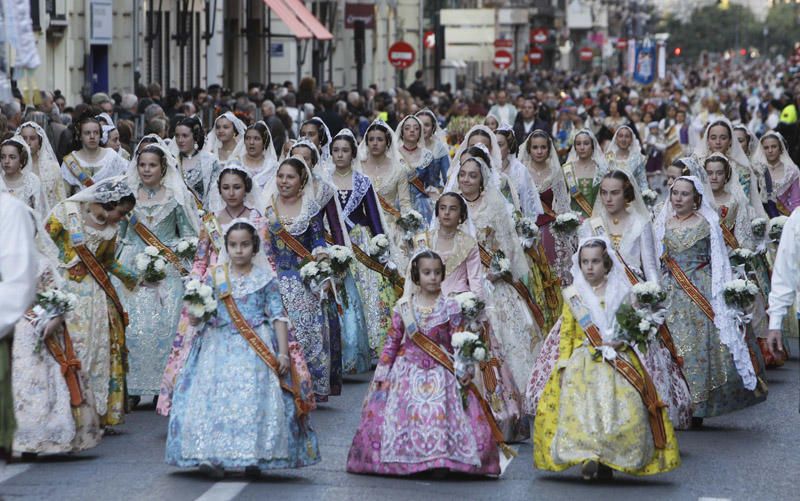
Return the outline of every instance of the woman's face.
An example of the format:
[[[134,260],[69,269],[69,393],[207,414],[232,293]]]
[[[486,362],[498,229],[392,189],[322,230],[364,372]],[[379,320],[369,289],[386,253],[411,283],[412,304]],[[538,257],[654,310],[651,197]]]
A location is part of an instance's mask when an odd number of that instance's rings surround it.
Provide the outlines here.
[[[354,154],[350,143],[347,140],[342,139],[334,141],[331,147],[331,154],[334,165],[337,169],[347,169],[351,166]]]
[[[710,152],[715,153],[713,152],[725,153],[731,145],[731,136],[726,126],[722,125],[714,125],[709,130],[707,142]]]
[[[727,181],[727,176],[724,162],[712,161],[705,164],[705,169],[709,183],[713,191],[716,192],[723,189]]]
[[[0,166],[2,167],[3,171],[6,176],[16,176],[22,169],[21,156],[18,148],[12,145],[7,145],[0,148]]]
[[[194,152],[195,146],[194,138],[191,130],[188,126],[180,125],[175,128],[175,141],[180,152],[186,155],[190,155]]]
[[[148,187],[154,187],[159,185],[163,176],[162,169],[161,159],[157,153],[145,152],[138,155],[137,164],[137,170],[140,178],[143,184]]]
[[[496,118],[495,117],[490,115],[486,117],[484,121],[484,125],[494,132],[496,131],[499,126],[499,124]]]
[[[421,132],[419,123],[413,119],[407,119],[403,124],[402,129],[402,133],[403,141],[409,144],[415,144],[419,141]]]
[[[243,205],[246,195],[246,187],[242,178],[236,174],[228,172],[223,175],[220,181],[219,189],[222,198],[228,207],[237,208]]]
[[[374,157],[380,157],[386,153],[387,147],[386,135],[384,131],[372,129],[367,133],[367,144],[370,155]]]
[[[451,195],[441,197],[438,202],[438,209],[437,216],[441,227],[450,230],[455,229],[460,223],[461,211],[461,207],[458,199]]]
[[[592,286],[596,286],[602,283],[607,274],[605,267],[603,256],[603,249],[600,247],[584,247],[580,250],[579,261],[581,271],[586,281]]]
[[[41,139],[33,127],[24,127],[20,133],[23,139],[25,140],[29,147],[33,156],[38,156],[41,146]]]
[[[632,144],[633,140],[633,135],[632,130],[626,127],[621,127],[623,128],[618,129],[616,136],[616,144],[618,148],[624,151],[628,151]]]
[[[667,187],[671,187],[676,179],[682,175],[682,169],[677,166],[670,165],[665,168],[665,173],[667,180]]]
[[[509,148],[508,141],[504,134],[497,134],[496,136],[499,148],[501,154],[501,158],[504,162],[508,158],[509,152]]]
[[[550,151],[548,141],[545,137],[533,137],[530,142],[529,153],[534,162],[539,163],[543,163],[548,159]]]
[[[482,144],[487,147],[490,152],[492,151],[492,145],[491,140],[487,137],[481,134],[473,134],[468,141],[468,147],[474,146],[478,144]]]
[[[591,158],[593,151],[593,143],[590,137],[587,134],[584,133],[576,135],[574,142],[574,145],[576,153],[579,159],[583,160],[587,160]]]
[[[264,151],[264,143],[261,135],[257,129],[250,129],[245,132],[244,142],[247,155],[254,158],[260,157]]]
[[[233,140],[235,136],[235,130],[234,126],[232,122],[226,118],[222,117],[217,120],[215,126],[215,133],[219,141],[225,144]]]
[[[740,129],[734,129],[734,135],[736,139],[742,147],[742,148],[746,153],[748,150],[748,142],[749,138],[746,132]]]
[[[284,164],[277,170],[276,179],[279,195],[280,196],[285,199],[290,199],[297,196],[302,188],[302,183],[301,178],[294,167],[288,164]]]
[[[84,123],[81,127],[81,143],[83,147],[88,150],[94,150],[98,148],[101,135],[101,129],[99,124],[92,121]]]
[[[626,204],[624,193],[624,182],[621,180],[613,178],[604,178],[601,182],[599,193],[603,204],[607,212],[611,215],[617,214],[625,210]]]
[[[467,199],[472,200],[479,195],[481,190],[482,176],[480,167],[475,161],[468,161],[462,164],[458,176],[459,187],[462,193]]]
[[[776,163],[779,159],[782,153],[781,145],[778,139],[774,137],[770,136],[763,139],[762,142],[762,146],[766,158],[769,163],[772,164]]]
[[[123,203],[121,204],[117,204],[113,209],[106,211],[106,222],[109,224],[116,224],[128,215],[133,209],[134,205],[130,203]]]
[[[115,129],[110,131],[108,135],[108,140],[106,144],[106,147],[110,148],[115,151],[118,152],[121,146],[119,130]]]
[[[610,115],[615,116],[617,115],[618,111],[618,104],[616,101],[612,101],[609,105],[609,111]]]
[[[678,179],[673,184],[670,193],[670,200],[673,207],[678,216],[686,216],[695,210],[694,205],[694,197],[695,191],[693,183],[684,179]]]
[[[301,137],[304,137],[310,141],[318,148],[320,147],[320,135],[318,127],[312,123],[307,123],[301,127],[300,133]]]
[[[314,165],[313,161],[313,154],[310,148],[301,145],[293,148],[289,153],[293,156],[300,156],[311,169]]]
[[[432,117],[426,113],[418,116],[419,119],[423,127],[423,131],[425,139],[428,140],[431,138],[434,131],[434,127]]]

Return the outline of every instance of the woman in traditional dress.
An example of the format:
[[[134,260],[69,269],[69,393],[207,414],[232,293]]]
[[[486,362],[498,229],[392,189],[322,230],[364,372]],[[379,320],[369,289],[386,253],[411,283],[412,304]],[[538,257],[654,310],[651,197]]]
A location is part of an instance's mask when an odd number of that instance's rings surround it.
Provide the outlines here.
[[[483,125],[490,129],[491,131],[495,132],[500,125],[500,119],[493,114],[488,114],[483,121]]]
[[[572,210],[581,213],[583,217],[592,217],[592,211],[599,188],[599,183],[602,176],[607,170],[605,159],[598,143],[592,132],[586,129],[582,129],[576,134],[566,162],[562,167],[565,181],[571,197],[571,204]]]
[[[111,149],[100,146],[100,140],[102,133],[101,123],[94,116],[83,116],[73,125],[74,143],[72,152],[65,156],[61,165],[61,173],[64,179],[71,187],[72,192],[79,191],[109,177],[124,175],[127,169],[128,162]]]
[[[45,226],[46,231],[59,249],[59,267],[66,284],[64,290],[78,296],[78,306],[66,315],[67,329],[71,336],[77,357],[90,379],[86,391],[92,392],[97,413],[101,416],[103,426],[123,424],[126,404],[125,376],[126,357],[125,330],[128,320],[118,294],[107,274],[113,274],[131,291],[138,282],[138,277],[115,259],[118,223],[134,209],[136,199],[124,175],[102,180],[67,199],[52,210]]]
[[[441,193],[442,183],[438,178],[439,170],[434,161],[433,153],[425,147],[425,142],[422,131],[423,127],[420,119],[410,114],[400,121],[395,132],[395,136],[398,142],[398,159],[404,170],[409,172],[408,183],[411,199],[415,210],[421,214],[425,222],[429,224],[433,216],[433,200]]]
[[[517,158],[519,148],[512,129],[508,124],[502,124],[495,134],[500,153],[501,161],[499,168],[500,172],[508,179],[508,183],[516,189],[519,199],[521,215],[535,220],[540,216],[544,215],[544,211],[540,197],[539,191],[528,170]]]
[[[130,159],[128,152],[121,148],[120,134],[110,115],[107,113],[101,113],[95,117],[101,122],[101,131],[100,146],[111,149],[120,155],[124,160],[129,161]]]
[[[331,134],[329,129],[322,119],[316,117],[312,117],[301,124],[299,136],[312,142],[318,150],[319,156],[318,163],[327,170],[331,166],[330,149],[332,139]]]
[[[259,188],[263,190],[265,187],[274,177],[277,166],[277,158],[271,134],[269,129],[265,122],[259,121],[247,128],[244,136],[245,154],[242,159],[242,163]]]
[[[751,160],[751,165],[755,170],[756,166],[752,164],[752,158],[758,147],[759,142],[757,137],[744,125],[740,124],[734,126],[733,134],[735,138],[739,143],[746,156]]]
[[[220,254],[223,250],[223,228],[227,228],[234,219],[246,219],[258,227],[264,228],[265,223],[258,208],[265,208],[267,203],[261,191],[254,188],[254,182],[242,165],[232,161],[220,172],[207,206],[208,212],[203,216],[198,245],[190,272],[190,277],[202,281],[206,276],[210,268],[215,265]],[[156,410],[159,415],[167,416],[170,411],[175,382],[184,364],[192,345],[192,341],[197,331],[189,322],[188,311],[184,305],[162,378]]]
[[[89,381],[88,373],[79,366],[69,332],[65,330],[64,315],[34,307],[16,324],[12,355],[12,382],[15,420],[17,424],[12,450],[17,454],[57,454],[82,451],[97,446],[103,435],[92,392],[86,391]],[[58,272],[59,251],[42,226],[41,219],[31,212],[37,224],[36,245],[38,265],[38,279],[37,290],[39,294],[64,288],[64,280]]]
[[[209,131],[206,138],[204,146],[204,151],[209,152],[222,168],[230,161],[240,161],[244,154],[244,136],[246,127],[244,123],[230,111],[228,111],[217,117],[214,122],[213,130]]]
[[[173,140],[169,148],[177,159],[179,170],[187,186],[191,191],[196,200],[202,205],[207,205],[211,193],[217,189],[214,182],[219,173],[219,165],[213,155],[204,149],[206,137],[203,127],[199,119],[195,117],[188,117],[180,120],[176,125]]]
[[[451,170],[447,191],[454,191],[463,196],[467,203],[470,217],[475,227],[475,238],[479,246],[482,263],[488,270],[488,277],[492,284],[488,309],[492,325],[499,326],[496,334],[505,351],[508,363],[515,381],[527,381],[542,337],[538,321],[545,321],[539,307],[532,299],[525,285],[530,271],[505,200],[497,185],[497,178],[482,159],[474,157],[462,161],[455,170]],[[500,252],[508,262],[507,270],[502,274],[499,269],[493,269],[492,261],[499,265]],[[534,320],[537,311],[541,318]]]
[[[30,164],[31,172],[39,177],[42,187],[44,205],[48,210],[67,198],[66,185],[62,176],[57,159],[43,128],[33,121],[23,123],[17,130],[17,134],[24,138],[30,149],[32,157]]]
[[[597,236],[581,240],[572,265],[573,285],[564,290],[565,306],[561,321],[558,355],[558,370],[552,371],[538,403],[534,428],[534,466],[541,470],[561,471],[581,463],[583,479],[610,479],[615,469],[633,475],[650,475],[669,471],[681,465],[676,437],[666,409],[660,406],[659,395],[637,353],[618,338],[616,330],[616,313],[629,298],[630,284],[608,241]]]
[[[770,131],[762,136],[757,150],[753,157],[753,163],[763,169],[764,175],[762,190],[762,200],[763,206],[769,217],[788,216],[800,205],[800,171],[789,155],[784,138],[777,132]]]
[[[641,193],[649,189],[645,167],[646,159],[642,152],[641,144],[633,128],[627,125],[623,125],[617,128],[611,141],[607,146],[606,155],[606,160],[609,170],[620,170],[631,174],[636,182]]]
[[[180,240],[198,237],[200,224],[194,199],[183,182],[174,157],[163,146],[152,143],[136,154],[127,175],[128,184],[137,197],[137,204],[129,221],[123,221],[120,225],[118,251],[118,261],[130,269],[137,269],[136,262],[147,247],[155,247],[168,263],[164,279],[156,283],[146,283],[129,294],[122,294],[121,299],[130,319],[126,334],[128,353],[128,367],[127,384],[128,394],[133,397],[149,397],[158,395],[162,376],[178,325],[184,294],[182,276],[188,275],[189,261],[177,255],[175,250]]]
[[[343,218],[355,256],[351,271],[362,300],[368,336],[361,338],[359,330],[343,330],[343,364],[345,373],[358,373],[368,371],[373,357],[377,359],[382,351],[387,332],[390,326],[391,310],[397,300],[398,294],[393,283],[394,275],[385,263],[380,263],[370,256],[371,239],[378,235],[385,235],[388,239],[379,202],[369,177],[354,169],[357,159],[357,148],[355,138],[348,129],[343,129],[332,141],[332,161],[335,168],[331,179],[336,187]]]
[[[438,170],[438,181],[443,187],[446,182],[448,170],[450,164],[449,149],[446,140],[446,135],[444,131],[440,126],[435,113],[428,108],[424,108],[415,114],[422,124],[423,128],[424,146],[433,154],[434,162],[434,168]]]
[[[347,472],[392,475],[407,475],[432,470],[441,470],[484,475],[500,475],[499,457],[490,426],[475,393],[467,388],[463,399],[461,385],[470,385],[472,372],[457,376],[443,364],[450,362],[448,355],[452,355],[451,339],[461,325],[462,319],[458,302],[441,294],[441,283],[446,271],[442,259],[432,251],[422,251],[412,257],[405,295],[395,306],[391,329],[362,410],[362,418],[348,454]]]
[[[29,167],[31,163],[31,153],[26,141],[20,136],[16,135],[0,143],[0,175],[7,191],[34,211],[40,217],[45,217],[49,210],[44,199],[41,182],[38,176],[32,172]]]
[[[751,350],[756,349],[755,340],[749,335],[743,340],[734,321],[734,313],[725,302],[722,288],[732,277],[730,263],[718,217],[700,180],[692,176],[681,176],[673,183],[669,198],[654,222],[655,255],[660,256],[663,264],[661,283],[668,296],[669,307],[666,320],[670,328],[678,353],[684,360],[683,371],[692,394],[693,404],[693,426],[701,426],[703,419],[734,411],[763,401],[766,397],[766,389],[757,381],[757,371],[751,359]]]
[[[263,254],[257,228],[246,220],[235,220],[225,233],[225,254],[206,279],[204,284],[213,288],[217,307],[216,314],[201,327],[176,387],[166,443],[166,463],[182,467],[196,467],[215,478],[222,478],[227,470],[243,470],[253,476],[267,470],[303,467],[318,463],[321,459],[316,435],[311,427],[308,413],[314,406],[308,373],[298,349],[290,350],[290,343],[295,344],[289,329],[290,321],[280,295],[277,277]],[[199,324],[200,319],[193,317],[193,323]]]
[[[737,175],[744,192],[749,198],[753,205],[760,200],[759,189],[756,175],[753,171],[751,164],[741,145],[733,136],[733,126],[725,117],[712,121],[706,128],[702,139],[692,156],[701,169],[707,157],[714,153],[721,153],[728,159]]]

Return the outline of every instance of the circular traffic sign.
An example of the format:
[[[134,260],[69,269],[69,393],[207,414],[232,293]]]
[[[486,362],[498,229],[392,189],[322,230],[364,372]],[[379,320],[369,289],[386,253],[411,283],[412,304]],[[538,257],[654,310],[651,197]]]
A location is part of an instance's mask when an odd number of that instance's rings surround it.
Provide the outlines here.
[[[619,38],[617,41],[616,46],[618,50],[625,50],[627,47],[627,39],[623,38]]]
[[[513,56],[509,51],[502,49],[496,51],[493,60],[494,66],[498,69],[502,70],[506,69],[510,67],[513,60]]]
[[[544,58],[544,51],[537,47],[532,47],[529,52],[528,59],[531,64],[536,65],[541,64]]]
[[[541,28],[533,30],[531,38],[535,43],[540,44],[547,42],[548,38],[548,33],[546,29]]]
[[[435,36],[435,32],[433,31],[427,31],[424,35],[423,40],[423,44],[425,48],[431,49],[435,47],[436,43]]]
[[[579,57],[581,61],[590,61],[593,59],[594,55],[593,50],[589,47],[584,47],[580,49],[579,53]]]
[[[389,48],[388,55],[389,63],[394,67],[398,69],[404,69],[409,67],[415,62],[415,51],[411,45],[403,41],[397,41]]]

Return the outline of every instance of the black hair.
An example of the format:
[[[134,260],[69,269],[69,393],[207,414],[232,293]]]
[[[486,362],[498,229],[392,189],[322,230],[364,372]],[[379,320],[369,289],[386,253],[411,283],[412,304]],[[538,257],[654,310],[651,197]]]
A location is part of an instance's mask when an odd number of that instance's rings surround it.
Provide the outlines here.
[[[328,138],[327,134],[323,134],[324,126],[324,122],[320,118],[316,117],[312,117],[301,124],[300,130],[302,130],[302,127],[309,124],[314,125],[317,129],[319,140],[320,147],[327,145]]]
[[[481,136],[486,138],[490,140],[490,145],[491,143],[491,134],[482,129],[476,129],[471,133],[467,139],[468,143],[470,139],[475,136]]]
[[[133,194],[129,194],[124,196],[116,201],[112,201],[99,204],[103,209],[107,211],[111,211],[120,205],[130,205],[135,208],[136,203],[136,199]]]
[[[141,139],[137,146],[137,153],[139,148],[142,148],[142,151],[148,147],[146,145],[158,144],[158,139],[154,137],[148,135]]]
[[[367,139],[370,132],[376,130],[383,132],[384,134],[387,145],[387,148],[391,147],[393,134],[392,133],[388,126],[382,123],[374,123],[369,125],[364,135]]]
[[[690,168],[689,167],[684,160],[679,158],[674,160],[668,167],[677,167],[681,169],[681,176],[687,176],[691,174]]]
[[[502,135],[506,139],[509,151],[509,155],[517,155],[519,150],[519,146],[517,143],[515,135],[512,130],[499,130],[494,133],[497,135]]]
[[[199,119],[195,117],[187,117],[180,120],[174,127],[183,126],[189,128],[195,143],[197,144],[197,150],[201,150],[203,148],[205,141],[205,132]]]
[[[339,140],[343,140],[347,142],[351,149],[352,154],[354,158],[357,154],[357,146],[354,137],[348,134],[340,134],[333,138],[332,144]]]
[[[240,169],[230,168],[224,168],[220,173],[217,182],[218,190],[221,191],[221,187],[222,179],[226,174],[233,174],[240,178],[244,184],[246,193],[251,193],[253,186],[253,181],[247,173]]]
[[[491,159],[488,154],[483,148],[476,146],[470,146],[462,153],[462,157],[466,153],[470,155],[471,157],[475,157],[479,158],[485,162],[487,166],[491,169]]]
[[[722,163],[724,166],[726,183],[731,179],[732,175],[732,168],[730,163],[726,157],[717,154],[713,154],[706,158],[703,165],[704,169],[710,163],[715,162]]]
[[[230,226],[225,233],[224,238],[224,242],[227,251],[228,241],[228,236],[232,231],[239,230],[245,230],[249,232],[252,239],[253,249],[253,253],[254,255],[259,252],[260,246],[260,239],[258,233],[254,227],[250,224],[243,222],[238,222]]]
[[[29,161],[28,153],[25,147],[16,140],[14,139],[7,139],[0,144],[0,148],[7,146],[11,146],[15,147],[18,151],[19,156],[21,165],[20,167],[20,171],[24,169],[28,165]]]
[[[695,208],[698,208],[702,205],[703,195],[699,193],[695,186],[691,181],[684,179],[676,179],[675,182],[680,181],[685,181],[690,183],[694,193],[693,197],[695,206]],[[674,182],[672,187],[670,190],[670,195],[673,188],[674,190]]]
[[[410,272],[412,281],[415,285],[419,285],[420,280],[419,261],[422,259],[432,259],[436,260],[440,263],[442,271],[442,276],[444,277],[446,272],[445,265],[440,255],[433,251],[429,250],[426,250],[419,253],[412,259]]]
[[[729,134],[729,137],[732,141],[733,137],[733,132],[729,124],[724,121],[720,120],[716,120],[708,125],[707,131],[710,132],[711,127],[719,126],[723,126],[727,129]]]
[[[613,262],[609,254],[608,249],[606,244],[603,240],[597,239],[593,239],[585,243],[579,250],[578,258],[579,264],[583,249],[588,248],[598,248],[602,249],[602,255],[603,263],[606,273],[610,272],[613,266]]]
[[[269,147],[271,135],[269,130],[264,123],[260,122],[256,122],[256,123],[247,127],[245,133],[246,135],[247,131],[254,130],[258,132],[263,144],[263,149]]]
[[[459,208],[459,224],[463,223],[466,221],[468,214],[468,207],[463,197],[457,193],[453,192],[446,192],[441,195],[437,200],[435,204],[435,213],[437,216],[439,212],[440,202],[444,197],[451,197],[455,198],[458,202]]]
[[[311,168],[315,167],[318,164],[319,160],[318,149],[317,151],[316,147],[311,148],[304,144],[294,144],[289,151],[291,155],[295,148],[300,147],[304,147],[310,150],[312,158],[312,165],[308,166]]]
[[[99,120],[90,112],[86,112],[73,123],[73,140],[72,151],[77,151],[83,148],[83,145],[81,141],[81,130],[84,125],[90,123],[95,123],[98,127],[100,132],[99,136],[102,135],[102,126]]]
[[[532,140],[535,138],[545,138],[547,142],[548,156],[549,156],[552,143],[552,137],[548,132],[541,129],[536,129],[530,133],[526,139],[527,143],[528,153],[530,156],[530,149],[533,144]]]
[[[302,161],[300,159],[292,157],[288,157],[279,164],[276,174],[280,167],[287,164],[294,168],[296,172],[300,178],[301,182],[301,187],[305,187],[308,181],[308,172],[305,168]]]
[[[625,202],[630,203],[635,200],[635,193],[633,185],[630,180],[629,176],[624,172],[619,170],[615,170],[605,174],[602,179],[613,179],[621,181],[623,184],[623,194]]]

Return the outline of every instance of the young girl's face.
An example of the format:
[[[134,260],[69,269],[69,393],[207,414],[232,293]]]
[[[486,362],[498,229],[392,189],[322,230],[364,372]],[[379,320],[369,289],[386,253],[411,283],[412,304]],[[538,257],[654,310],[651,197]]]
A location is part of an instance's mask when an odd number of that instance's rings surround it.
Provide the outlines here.
[[[603,256],[603,249],[600,247],[585,247],[581,249],[579,258],[581,271],[585,279],[590,285],[595,286],[601,283],[607,274],[605,267]]]
[[[106,147],[110,148],[118,152],[120,149],[121,145],[119,131],[117,129],[111,130],[108,135],[108,140],[106,144]]]
[[[582,160],[586,160],[592,157],[593,149],[593,143],[591,138],[586,134],[580,134],[575,137],[574,143],[574,147],[578,157]]]
[[[310,141],[319,148],[321,140],[319,130],[317,126],[313,123],[307,123],[301,127],[300,136],[304,137]]]
[[[543,137],[535,137],[530,139],[529,153],[535,162],[540,163],[544,162],[548,157],[550,153],[548,140]]]
[[[667,187],[671,187],[675,180],[682,175],[682,169],[679,167],[670,165],[665,169],[665,173],[667,180]]]
[[[242,205],[246,197],[246,188],[245,183],[240,176],[229,172],[224,174],[221,179],[219,185],[219,190],[222,198],[229,207],[238,207]]]
[[[439,260],[431,258],[420,258],[418,262],[419,276],[419,288],[428,293],[435,294],[440,292],[443,279],[443,274],[442,265]]]
[[[402,130],[402,140],[412,143],[419,141],[421,132],[420,125],[416,120],[412,119],[408,119],[403,123]]]
[[[422,114],[418,116],[419,119],[423,126],[423,131],[425,139],[428,140],[430,139],[434,131],[433,121],[431,116],[427,114]]]
[[[448,229],[456,228],[460,224],[461,212],[461,207],[458,199],[451,195],[447,196],[442,196],[438,202],[438,211],[437,216],[441,227]]]
[[[367,137],[367,145],[371,155],[377,157],[383,155],[387,149],[386,133],[379,129],[373,129],[368,132]]]
[[[15,146],[7,145],[0,148],[0,165],[3,171],[6,176],[13,176],[19,173],[22,169],[21,156],[19,151]]]
[[[504,134],[497,134],[496,136],[502,159],[506,160],[509,154],[509,148],[508,141]]]
[[[633,134],[629,128],[623,127],[618,130],[616,139],[616,143],[619,148],[626,151],[629,149],[633,141]]]
[[[244,142],[247,154],[252,157],[258,157],[263,153],[265,145],[261,135],[259,131],[255,129],[250,129],[245,132]]]
[[[228,254],[232,263],[237,266],[246,266],[250,264],[255,253],[255,248],[253,238],[250,232],[245,229],[240,229],[236,230],[232,230],[228,233],[226,247]]]
[[[345,169],[349,168],[352,163],[354,153],[350,144],[347,140],[342,139],[334,141],[331,147],[331,154],[335,168]]]
[[[219,118],[215,125],[215,133],[219,141],[223,143],[226,143],[232,140],[235,136],[235,130],[234,126],[232,122],[226,118]]]
[[[195,143],[191,128],[184,125],[180,125],[175,128],[175,134],[174,139],[180,152],[186,155],[189,155],[193,153],[195,148]]]

